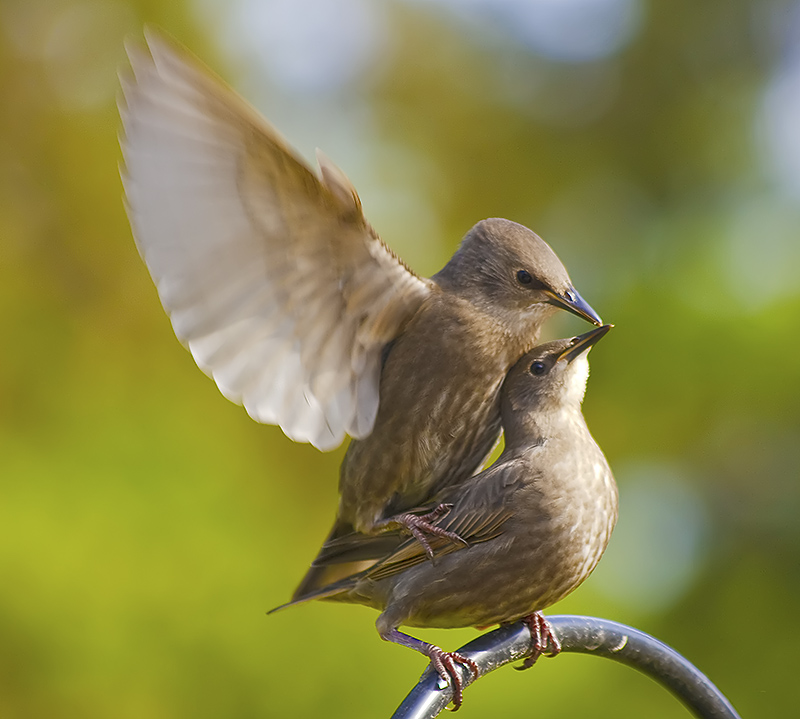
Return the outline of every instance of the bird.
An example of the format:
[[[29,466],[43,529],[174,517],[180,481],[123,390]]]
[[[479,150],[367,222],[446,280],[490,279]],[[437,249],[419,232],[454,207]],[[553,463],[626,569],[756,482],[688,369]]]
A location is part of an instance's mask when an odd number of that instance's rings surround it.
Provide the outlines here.
[[[462,702],[463,679],[459,665],[478,675],[477,665],[466,656],[445,650],[399,631],[398,626],[449,628],[506,624],[522,619],[531,630],[533,651],[520,668],[529,668],[548,646],[550,655],[560,651],[558,640],[541,611],[568,595],[590,575],[606,549],[618,515],[618,491],[609,465],[586,425],[581,408],[589,371],[587,353],[613,326],[605,325],[573,338],[558,340],[534,348],[516,363],[503,382],[500,400],[505,449],[492,466],[457,485],[450,486],[417,509],[422,513],[445,503],[451,508],[439,525],[465,539],[466,547],[433,536],[434,562],[429,561],[422,546],[397,530],[376,536],[355,533],[339,539],[328,560],[333,562],[372,559],[372,567],[298,597],[278,609],[315,599],[362,604],[381,610],[376,626],[381,638],[424,653],[443,681],[453,686],[456,709]]]
[[[498,392],[507,371],[537,341],[543,322],[559,307],[600,326],[601,318],[576,290],[559,258],[539,236],[524,226],[502,218],[483,219],[468,231],[446,267],[429,279],[415,274],[380,238],[364,216],[359,195],[344,173],[319,150],[317,175],[264,118],[191,53],[154,28],[145,29],[146,45],[127,43],[131,71],[121,73],[122,175],[126,206],[136,245],[151,275],[175,333],[226,398],[241,404],[255,421],[278,425],[289,438],[327,451],[352,438],[340,470],[338,514],[329,541],[352,531],[377,534],[400,527],[426,546],[447,508],[433,508],[427,518],[406,512],[448,484],[461,482],[479,470],[500,434]],[[306,589],[325,580],[312,571],[303,584]]]

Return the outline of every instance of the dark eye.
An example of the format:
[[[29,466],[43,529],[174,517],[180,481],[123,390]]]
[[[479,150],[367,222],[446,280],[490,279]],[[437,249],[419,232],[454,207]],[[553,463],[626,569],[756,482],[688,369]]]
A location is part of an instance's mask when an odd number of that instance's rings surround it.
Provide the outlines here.
[[[536,375],[543,375],[546,371],[546,367],[544,363],[540,361],[536,361],[531,364],[530,370],[531,374]]]
[[[532,277],[529,272],[523,269],[517,272],[517,277],[518,281],[522,284],[527,285],[531,284],[533,278]]]

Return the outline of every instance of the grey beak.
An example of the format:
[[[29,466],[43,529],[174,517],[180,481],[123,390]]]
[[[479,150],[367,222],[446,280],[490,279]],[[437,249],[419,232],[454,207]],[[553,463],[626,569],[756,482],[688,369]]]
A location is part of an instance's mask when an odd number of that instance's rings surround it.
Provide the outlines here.
[[[553,292],[547,292],[550,296],[549,303],[566,310],[598,326],[602,326],[602,321],[600,317],[593,309],[580,295],[575,289],[569,289],[562,296]]]

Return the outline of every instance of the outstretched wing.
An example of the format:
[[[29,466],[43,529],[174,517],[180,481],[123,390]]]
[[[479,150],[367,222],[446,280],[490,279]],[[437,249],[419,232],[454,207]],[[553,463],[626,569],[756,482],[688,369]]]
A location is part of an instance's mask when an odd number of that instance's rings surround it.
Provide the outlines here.
[[[361,438],[371,431],[377,411],[381,350],[397,335],[431,290],[431,283],[413,274],[380,240],[364,218],[358,196],[342,172],[320,155],[321,178],[308,168],[256,111],[192,56],[150,30],[146,33],[150,54],[141,46],[128,47],[133,74],[122,77],[123,177],[129,216],[137,244],[177,335],[226,397],[243,405],[255,420],[279,425],[290,438],[327,450],[340,444],[346,433]]]

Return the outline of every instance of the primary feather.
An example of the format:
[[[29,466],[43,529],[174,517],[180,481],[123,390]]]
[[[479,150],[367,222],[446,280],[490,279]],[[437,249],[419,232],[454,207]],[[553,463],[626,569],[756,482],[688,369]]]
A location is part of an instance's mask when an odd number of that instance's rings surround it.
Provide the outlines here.
[[[370,433],[377,413],[381,350],[408,322],[430,291],[429,282],[416,276],[383,244],[363,217],[358,196],[342,172],[321,155],[322,180],[299,159],[262,117],[198,61],[154,32],[147,32],[148,51],[133,45],[128,50],[134,75],[123,77],[123,178],[129,215],[137,245],[152,275],[178,338],[188,347],[201,369],[213,378],[226,397],[243,405],[255,420],[279,425],[290,438],[327,450],[340,444],[346,433],[359,438]]]

